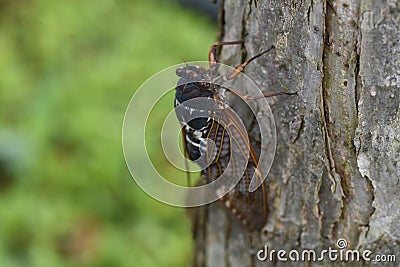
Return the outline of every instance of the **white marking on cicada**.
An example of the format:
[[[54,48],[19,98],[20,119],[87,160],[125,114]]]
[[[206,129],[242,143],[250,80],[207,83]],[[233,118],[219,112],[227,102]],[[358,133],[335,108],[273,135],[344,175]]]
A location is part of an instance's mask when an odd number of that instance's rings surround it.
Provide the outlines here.
[[[202,137],[202,133],[201,130],[195,130],[193,133],[194,137],[198,139]]]
[[[200,144],[195,142],[191,139],[190,139],[189,135],[186,135],[186,139],[190,144],[199,148],[200,148]]]

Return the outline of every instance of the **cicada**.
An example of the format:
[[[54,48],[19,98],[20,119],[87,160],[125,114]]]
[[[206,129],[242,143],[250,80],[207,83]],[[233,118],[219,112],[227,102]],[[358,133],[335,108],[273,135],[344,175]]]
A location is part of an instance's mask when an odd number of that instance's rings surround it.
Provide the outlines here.
[[[207,183],[214,181],[223,173],[233,176],[240,166],[244,166],[243,171],[236,184],[227,194],[221,194],[220,199],[228,212],[236,218],[250,231],[258,231],[265,225],[267,217],[266,187],[264,181],[259,188],[253,192],[249,191],[250,179],[255,176],[262,180],[262,175],[258,169],[258,157],[245,129],[239,125],[237,119],[225,103],[220,91],[227,91],[242,99],[247,100],[285,94],[289,95],[294,93],[281,92],[266,93],[261,96],[251,96],[243,95],[236,90],[226,87],[224,83],[235,78],[244,71],[245,67],[259,57],[271,51],[274,46],[252,57],[225,74],[218,73],[217,47],[225,45],[233,45],[242,44],[242,41],[216,42],[210,48],[208,57],[209,68],[187,65],[176,69],[176,73],[180,78],[176,87],[175,100],[175,106],[184,106],[176,114],[181,124],[184,148],[187,158],[198,163],[202,169],[201,173]],[[215,104],[191,104],[196,98],[203,98],[213,100]],[[220,185],[221,190],[224,186],[223,181]],[[208,140],[213,140],[212,146]],[[215,193],[219,195],[218,188]]]

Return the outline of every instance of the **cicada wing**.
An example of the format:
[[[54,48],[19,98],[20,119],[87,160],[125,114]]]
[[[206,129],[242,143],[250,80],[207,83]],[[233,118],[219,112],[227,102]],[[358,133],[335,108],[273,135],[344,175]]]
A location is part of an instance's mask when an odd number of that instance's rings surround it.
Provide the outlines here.
[[[213,163],[205,170],[204,175],[209,182],[215,180],[225,172],[233,176],[237,175],[237,172],[244,169],[243,173],[235,186],[228,193],[220,197],[229,213],[239,220],[247,228],[252,231],[259,230],[266,224],[267,214],[266,191],[262,175],[257,167],[258,163],[258,158],[249,140],[247,132],[243,126],[237,122],[237,116],[228,110],[223,112],[223,118],[219,117],[213,117],[213,123],[208,135],[214,142],[214,146],[207,146],[207,156],[211,157],[215,157]],[[249,191],[250,182],[253,176],[261,186],[256,190],[252,192]],[[226,188],[223,180],[220,186],[223,193]],[[224,182],[230,184],[232,181]]]

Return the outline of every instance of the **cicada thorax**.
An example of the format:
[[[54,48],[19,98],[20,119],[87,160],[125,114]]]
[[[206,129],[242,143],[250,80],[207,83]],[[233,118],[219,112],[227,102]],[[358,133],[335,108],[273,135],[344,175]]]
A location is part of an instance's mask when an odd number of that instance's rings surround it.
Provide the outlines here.
[[[218,185],[219,189],[215,193],[220,199],[227,210],[250,230],[259,230],[265,224],[267,214],[266,209],[264,184],[255,191],[249,193],[249,185],[256,171],[258,162],[255,154],[248,139],[247,131],[241,127],[236,118],[232,116],[227,104],[221,103],[218,94],[219,86],[204,82],[207,70],[194,66],[188,66],[179,69],[180,79],[176,88],[175,104],[177,116],[182,126],[186,151],[190,160],[197,162],[202,170],[202,175],[208,183],[217,179],[224,173],[226,177],[235,177],[240,172],[240,176],[237,183],[226,195],[219,192],[226,192],[224,182]],[[201,80],[194,82],[194,77]],[[199,98],[198,102],[192,101]]]

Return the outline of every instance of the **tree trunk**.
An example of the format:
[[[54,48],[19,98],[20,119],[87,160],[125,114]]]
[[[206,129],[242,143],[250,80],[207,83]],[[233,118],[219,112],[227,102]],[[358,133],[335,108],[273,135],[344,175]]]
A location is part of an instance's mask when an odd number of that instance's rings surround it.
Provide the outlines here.
[[[262,232],[250,233],[228,215],[218,202],[198,210],[194,226],[195,248],[194,266],[209,267],[287,266],[287,263],[276,260],[263,262],[256,259],[256,252],[265,245],[274,250],[310,249],[321,250],[330,247],[337,249],[336,241],[343,237],[348,243],[347,249],[372,250],[372,255],[391,254],[400,260],[400,96],[400,2],[395,0],[332,0],[280,1],[260,0],[256,1],[226,0],[221,5],[220,40],[245,40],[243,47],[227,46],[221,50],[221,61],[232,66],[272,45],[276,47],[275,56],[262,58],[248,66],[252,79],[266,91],[299,91],[299,95],[268,98],[275,119],[277,130],[277,149],[273,165],[267,179],[268,221]],[[314,263],[309,261],[308,265],[337,266],[344,263],[334,262]],[[305,264],[292,262],[291,265]]]

